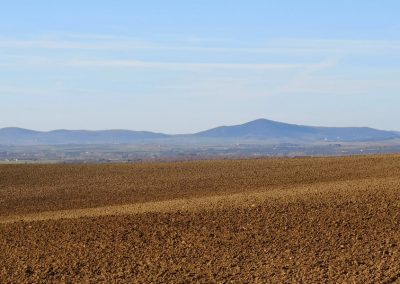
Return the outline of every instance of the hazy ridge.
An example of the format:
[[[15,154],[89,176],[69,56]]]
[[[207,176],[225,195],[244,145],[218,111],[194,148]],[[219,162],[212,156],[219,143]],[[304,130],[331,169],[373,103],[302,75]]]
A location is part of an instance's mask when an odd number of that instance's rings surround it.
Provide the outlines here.
[[[192,134],[187,134],[171,135],[146,131],[116,130],[103,130],[99,131],[79,130],[57,130],[45,132],[13,127],[5,128],[0,129],[0,144],[5,145],[52,145],[75,144],[131,144],[147,142],[157,142],[170,143],[190,141],[207,142],[211,141],[216,142],[256,140],[261,141],[288,142],[298,142],[309,143],[321,141],[340,142],[351,142],[382,141],[400,138],[400,132],[379,130],[367,127],[319,127],[291,124],[264,119],[259,119],[242,124],[230,126],[222,126]]]

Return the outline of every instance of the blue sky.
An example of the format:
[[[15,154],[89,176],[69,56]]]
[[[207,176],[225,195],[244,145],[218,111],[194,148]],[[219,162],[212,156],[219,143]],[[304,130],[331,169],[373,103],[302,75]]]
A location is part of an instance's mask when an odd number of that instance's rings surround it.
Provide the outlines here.
[[[219,0],[186,1],[170,0],[147,1],[125,0],[68,0],[14,1],[0,0],[0,127],[16,126],[40,130],[66,129],[105,129],[118,128],[176,133],[194,132],[220,125],[237,124],[261,117],[291,123],[331,126],[369,126],[384,129],[400,130],[400,32],[400,1],[377,0],[329,1],[315,0],[249,1]]]

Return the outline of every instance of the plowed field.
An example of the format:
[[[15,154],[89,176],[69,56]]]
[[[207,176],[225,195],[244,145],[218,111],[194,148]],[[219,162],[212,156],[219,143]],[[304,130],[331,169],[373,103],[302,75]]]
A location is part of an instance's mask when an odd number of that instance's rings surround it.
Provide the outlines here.
[[[264,159],[249,160],[109,165],[0,165],[0,283],[188,283],[400,283],[400,155],[330,158]]]

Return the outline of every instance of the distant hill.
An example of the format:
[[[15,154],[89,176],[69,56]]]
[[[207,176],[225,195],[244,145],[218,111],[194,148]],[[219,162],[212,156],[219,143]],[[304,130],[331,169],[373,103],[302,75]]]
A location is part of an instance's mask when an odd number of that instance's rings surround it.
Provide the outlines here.
[[[227,126],[222,126],[193,134],[181,135],[170,135],[145,131],[113,130],[96,131],[80,130],[57,130],[46,132],[36,131],[19,128],[6,128],[0,129],[0,145],[44,145],[89,144],[131,144],[149,142],[175,143],[177,141],[184,142],[186,141],[203,143],[209,141],[216,142],[252,140],[261,141],[305,143],[328,141],[335,142],[352,142],[381,141],[400,138],[400,132],[378,130],[366,127],[318,127],[298,125],[279,122],[263,119],[258,119],[241,125]]]
[[[398,133],[391,131],[386,131],[378,130],[366,127],[315,127],[283,123],[264,119],[259,119],[244,124],[231,126],[222,126],[194,134],[197,137],[201,137],[225,139],[244,139],[267,140],[283,140],[322,141],[376,141],[394,139],[400,137]]]
[[[169,137],[165,134],[142,131],[116,130],[93,131],[81,130],[56,130],[47,132],[35,131],[19,128],[4,128],[0,130],[0,144],[7,145],[50,145],[73,144],[128,144]]]

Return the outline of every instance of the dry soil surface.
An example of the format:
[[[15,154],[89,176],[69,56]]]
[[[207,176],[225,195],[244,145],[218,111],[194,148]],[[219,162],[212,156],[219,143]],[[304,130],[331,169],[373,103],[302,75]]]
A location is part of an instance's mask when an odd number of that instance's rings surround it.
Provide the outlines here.
[[[353,283],[400,283],[400,155],[336,158],[267,159],[227,161],[213,161],[126,165],[0,165],[0,283],[100,283]]]

